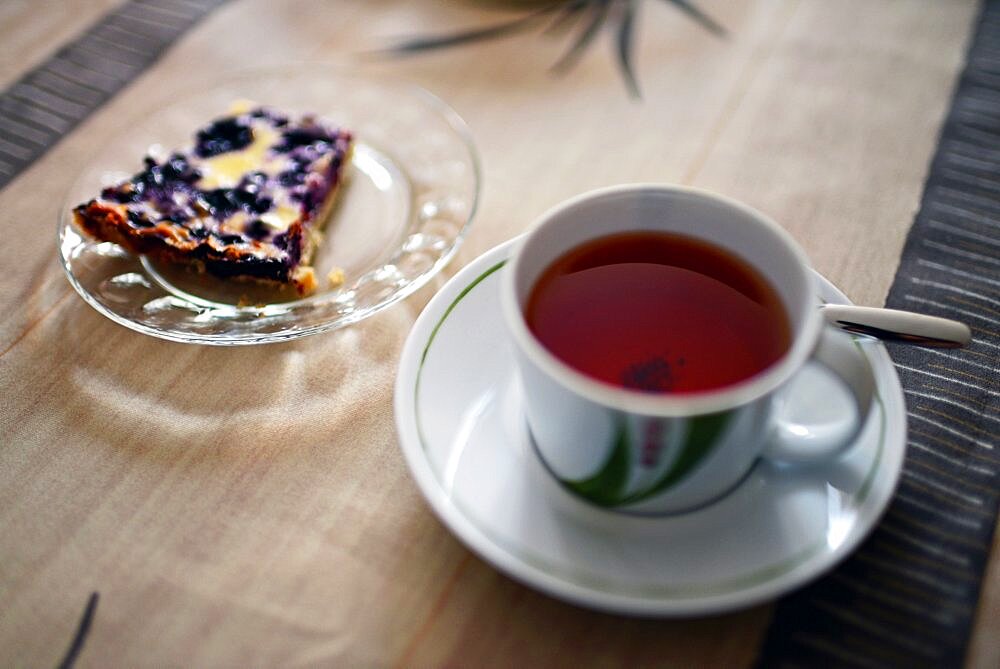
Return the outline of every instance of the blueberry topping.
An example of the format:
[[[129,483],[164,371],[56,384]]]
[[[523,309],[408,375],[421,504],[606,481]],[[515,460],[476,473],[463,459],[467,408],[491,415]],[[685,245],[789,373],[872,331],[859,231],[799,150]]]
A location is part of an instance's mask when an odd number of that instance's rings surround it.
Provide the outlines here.
[[[273,199],[269,197],[264,196],[262,197],[258,197],[250,207],[251,210],[255,213],[264,213],[272,209],[274,205]]]
[[[248,190],[252,188],[256,188],[258,189],[266,185],[267,179],[267,174],[257,171],[245,175],[241,181],[239,187]]]
[[[318,145],[328,145],[332,143],[333,139],[326,130],[318,126],[302,127],[288,130],[283,133],[281,142],[274,147],[276,151],[284,153],[290,152],[297,148]]]
[[[135,188],[131,182],[127,182],[120,187],[109,187],[102,190],[101,195],[102,199],[116,202],[122,204],[139,201],[141,198],[142,191]]]
[[[199,197],[207,206],[207,208],[212,215],[218,218],[225,218],[239,207],[239,203],[234,196],[234,189],[220,188],[201,192]]]
[[[285,187],[291,187],[303,183],[305,179],[305,172],[295,169],[294,169],[281,172],[278,177],[278,182]]]
[[[273,197],[259,193],[259,187],[254,184],[246,184],[242,187],[233,189],[222,188],[205,191],[198,194],[203,209],[217,218],[224,218],[239,209],[258,214],[265,213],[273,207]]]
[[[219,119],[206,128],[198,132],[196,137],[197,143],[195,151],[199,157],[205,158],[244,148],[252,142],[253,136],[252,130],[247,121],[238,117]]]
[[[261,119],[268,119],[275,127],[284,127],[288,125],[288,117],[274,110],[265,108],[258,108],[249,113],[251,117]]]
[[[285,234],[286,241],[284,246],[289,258],[293,262],[297,262],[300,260],[302,251],[302,239],[301,235],[297,235],[289,236]]]
[[[175,153],[171,155],[167,162],[160,168],[164,177],[168,180],[175,181],[181,181],[189,184],[198,180],[201,176],[200,172],[192,167],[183,155]]]
[[[243,208],[253,213],[264,213],[271,209],[273,205],[273,199],[268,196],[258,194],[256,185],[251,184],[247,187],[233,190],[230,197],[238,203]]]
[[[178,209],[162,217],[162,221],[167,221],[178,224],[182,224],[189,220],[190,218],[189,214],[182,209]]]
[[[142,214],[133,210],[128,210],[127,215],[129,221],[133,227],[140,228],[148,228],[153,226],[152,222]]]
[[[326,197],[332,184],[319,180],[310,180],[306,186],[305,192],[301,194],[300,198],[304,208],[308,211],[318,206]]]
[[[100,191],[103,200],[125,205],[130,228],[163,237],[169,245],[187,240],[184,250],[204,263],[209,272],[220,275],[236,274],[278,277],[301,260],[304,233],[299,227],[281,231],[264,222],[276,206],[275,198],[299,208],[303,217],[314,216],[335,182],[342,155],[350,145],[344,134],[310,117],[292,122],[280,112],[261,107],[246,114],[218,119],[197,132],[194,149],[174,152],[162,160],[147,155],[140,171],[127,181]],[[199,186],[203,174],[199,167],[203,159],[246,148],[253,140],[253,128],[267,125],[280,133],[260,171],[244,173],[235,186],[202,190]],[[222,246],[240,245],[246,252],[237,254]],[[271,171],[283,162],[284,171],[276,174]],[[260,253],[262,243],[271,249]]]
[[[220,234],[216,236],[222,243],[227,245],[240,243],[244,241],[244,236],[237,234]]]
[[[165,181],[162,168],[154,163],[141,175],[143,181],[147,187],[152,186],[163,186]]]
[[[259,240],[266,238],[270,231],[267,225],[259,219],[254,219],[246,226],[245,233],[249,238]]]

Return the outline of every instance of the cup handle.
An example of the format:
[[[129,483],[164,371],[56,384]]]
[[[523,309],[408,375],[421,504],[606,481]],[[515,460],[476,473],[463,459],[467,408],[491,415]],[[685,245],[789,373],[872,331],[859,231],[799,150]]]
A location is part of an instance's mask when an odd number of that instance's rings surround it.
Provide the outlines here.
[[[855,402],[856,412],[851,419],[828,425],[807,425],[776,418],[771,440],[764,453],[767,458],[784,462],[805,462],[828,459],[840,454],[852,444],[866,421],[875,393],[875,379],[873,371],[867,359],[858,349],[852,338],[840,334],[828,327],[824,327],[812,359],[818,361],[839,377],[849,390]]]

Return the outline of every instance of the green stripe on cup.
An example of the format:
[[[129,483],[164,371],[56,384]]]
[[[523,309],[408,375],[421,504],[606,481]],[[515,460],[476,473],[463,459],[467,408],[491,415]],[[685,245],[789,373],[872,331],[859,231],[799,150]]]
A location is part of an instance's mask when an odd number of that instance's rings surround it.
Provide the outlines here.
[[[664,491],[678,483],[694,470],[698,464],[702,463],[718,444],[721,440],[721,435],[734,413],[730,411],[704,415],[690,419],[690,425],[685,444],[679,456],[673,466],[661,479],[648,489],[634,494],[622,500],[622,504],[630,504],[648,499]]]
[[[709,414],[688,419],[663,419],[668,420],[684,420],[689,425],[685,441],[675,462],[655,483],[643,490],[630,494],[626,494],[630,465],[630,437],[625,418],[620,418],[607,459],[595,474],[585,479],[560,481],[569,490],[592,503],[604,507],[617,507],[643,501],[663,492],[685,479],[715,448],[721,440],[721,436],[733,413],[733,411]]]
[[[629,478],[630,460],[629,434],[624,418],[620,418],[609,457],[599,471],[589,478],[577,481],[561,481],[568,489],[591,502],[601,506],[612,507],[620,504]]]

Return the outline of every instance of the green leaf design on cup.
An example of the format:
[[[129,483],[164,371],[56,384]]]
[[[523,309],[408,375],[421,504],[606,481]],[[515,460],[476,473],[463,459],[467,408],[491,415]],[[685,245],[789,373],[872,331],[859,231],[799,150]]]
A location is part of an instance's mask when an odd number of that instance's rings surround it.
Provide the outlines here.
[[[620,418],[618,423],[609,457],[595,475],[585,479],[576,481],[562,480],[563,484],[573,492],[600,506],[611,507],[619,504],[628,480],[630,467],[629,436],[625,418]]]
[[[609,456],[596,474],[585,479],[573,481],[563,480],[563,484],[571,491],[597,505],[605,507],[614,507],[640,502],[656,495],[681,481],[708,456],[719,442],[721,435],[732,416],[733,412],[722,412],[689,418],[690,426],[679,456],[667,472],[651,486],[636,493],[626,494],[625,488],[628,483],[631,463],[629,432],[624,418],[619,419]]]
[[[645,500],[676,484],[688,475],[697,465],[703,461],[719,442],[721,434],[732,416],[733,411],[702,415],[690,419],[690,426],[682,451],[674,464],[661,479],[650,487],[627,497],[620,502],[623,504],[629,504]]]

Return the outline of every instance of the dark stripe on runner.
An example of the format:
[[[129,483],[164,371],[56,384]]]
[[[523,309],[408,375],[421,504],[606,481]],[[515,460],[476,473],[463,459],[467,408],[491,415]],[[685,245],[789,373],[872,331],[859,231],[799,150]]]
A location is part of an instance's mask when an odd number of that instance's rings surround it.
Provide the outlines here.
[[[102,17],[75,40],[63,47],[43,63],[20,78],[0,94],[0,189],[8,184],[117,93],[153,64],[183,34],[226,0],[131,0]]]
[[[961,667],[965,656],[996,524],[1000,491],[1000,377],[997,370],[1000,357],[1000,0],[986,0],[924,189],[920,210],[908,237],[886,306],[958,319],[972,327],[973,344],[966,350],[934,350],[889,346],[903,386],[908,412],[908,449],[898,492],[882,522],[858,552],[828,576],[779,602],[758,662],[760,667]]]

